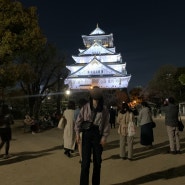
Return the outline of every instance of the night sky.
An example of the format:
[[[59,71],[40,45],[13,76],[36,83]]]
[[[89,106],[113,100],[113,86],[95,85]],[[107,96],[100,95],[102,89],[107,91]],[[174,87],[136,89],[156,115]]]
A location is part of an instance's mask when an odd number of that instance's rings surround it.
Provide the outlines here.
[[[96,0],[92,1],[78,0],[69,1],[57,0],[20,0],[25,7],[34,6],[38,7],[39,22],[41,29],[48,39],[48,41],[55,44],[59,50],[66,53],[70,56],[74,55],[78,55],[78,48],[84,49],[81,35],[89,35],[96,27],[97,23],[102,30],[107,34],[113,33],[114,43],[117,53],[121,53],[123,59],[127,64],[127,73],[132,75],[129,85],[129,89],[136,86],[146,86],[156,72],[161,66],[169,64],[179,67],[185,67],[185,4],[183,0],[113,0]],[[74,62],[71,57],[68,62],[69,64]]]

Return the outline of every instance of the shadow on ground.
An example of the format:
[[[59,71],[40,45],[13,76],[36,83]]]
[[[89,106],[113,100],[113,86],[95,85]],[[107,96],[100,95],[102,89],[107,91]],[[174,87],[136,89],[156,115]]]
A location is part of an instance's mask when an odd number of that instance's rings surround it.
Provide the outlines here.
[[[146,184],[148,182],[154,181],[162,179],[166,180],[179,177],[185,176],[185,172],[184,174],[185,169],[185,165],[180,166],[175,168],[171,168],[163,171],[151,173],[152,174],[145,175],[135,179],[120,183],[112,184],[113,185],[131,185]]]
[[[154,147],[150,149],[146,149],[148,148],[142,146],[138,148],[134,149],[134,154],[133,161],[139,160],[156,155],[161,154],[167,154],[167,152],[169,149],[169,142],[167,141],[163,141],[165,142],[159,143],[153,146]],[[107,145],[104,150],[108,150],[112,149],[120,147],[119,146],[119,142],[120,141],[116,140],[107,144]],[[181,153],[184,153],[185,145],[185,138],[181,139]],[[115,159],[120,159],[119,154],[116,154],[104,159],[104,160]]]
[[[5,159],[0,160],[0,166],[2,165],[6,165],[14,163],[22,162],[23,161],[32,159],[45,156],[47,155],[51,155],[53,153],[50,153],[56,150],[60,150],[63,149],[63,146],[56,146],[45,150],[37,151],[36,152],[28,151],[24,152],[16,153],[13,155],[9,157],[11,158]]]

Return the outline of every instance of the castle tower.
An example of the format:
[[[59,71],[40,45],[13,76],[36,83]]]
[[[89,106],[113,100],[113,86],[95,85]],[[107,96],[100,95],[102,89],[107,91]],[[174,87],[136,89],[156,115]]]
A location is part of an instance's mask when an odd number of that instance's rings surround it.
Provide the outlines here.
[[[97,85],[100,88],[107,89],[120,89],[127,88],[131,77],[132,76],[127,74],[126,63],[122,61],[122,57],[120,53],[116,53],[116,50],[114,46],[113,39],[113,34],[107,34],[101,29],[97,25],[96,29],[88,35],[82,35],[83,42],[84,46],[84,49],[79,49],[79,54],[76,56],[72,56],[75,62],[75,64],[66,67],[70,70],[70,73],[66,79],[64,83],[68,85],[69,89],[85,89],[87,90],[92,88]]]

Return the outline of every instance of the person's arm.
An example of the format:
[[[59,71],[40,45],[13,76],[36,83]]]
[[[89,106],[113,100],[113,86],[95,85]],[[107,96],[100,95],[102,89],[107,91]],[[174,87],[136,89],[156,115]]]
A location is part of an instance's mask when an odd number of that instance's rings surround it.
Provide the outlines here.
[[[82,108],[79,113],[75,122],[75,129],[76,135],[79,135],[80,131],[80,125],[83,120],[84,120],[83,113],[83,108]]]
[[[138,125],[140,125],[142,114],[142,109],[141,111],[140,109],[139,114],[137,117]]]
[[[121,113],[119,111],[118,113],[117,120],[117,124],[121,125],[120,124],[120,117]]]
[[[110,116],[108,110],[106,109],[104,109],[103,114],[103,120],[101,121],[103,121],[102,125],[103,123],[102,128],[102,137],[100,143],[103,147],[106,143],[107,138],[110,133],[110,130],[109,117]]]
[[[88,111],[87,110],[88,108],[87,107],[88,105],[87,104],[85,105],[80,109],[79,113],[75,122],[75,126],[76,138],[77,143],[80,143],[81,140],[80,135],[80,127],[81,123],[85,120],[87,120],[86,116],[85,115]]]

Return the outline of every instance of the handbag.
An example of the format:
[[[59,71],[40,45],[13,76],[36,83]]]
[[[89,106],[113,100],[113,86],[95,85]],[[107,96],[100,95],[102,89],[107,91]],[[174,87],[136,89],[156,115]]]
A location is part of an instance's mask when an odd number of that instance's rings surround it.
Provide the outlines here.
[[[62,117],[59,122],[57,127],[60,129],[64,129],[66,124],[67,124],[67,120],[63,117]]]
[[[79,128],[80,132],[83,132],[89,130],[93,127],[93,123],[95,119],[97,112],[96,110],[94,114],[92,121],[93,119],[92,123],[91,121],[83,121],[80,125],[80,130]]]
[[[91,127],[92,129],[93,123],[94,122],[87,121],[83,121],[80,126],[80,131],[83,132],[89,130]]]
[[[151,123],[151,127],[154,128],[156,127],[156,124],[153,120]]]
[[[179,117],[178,123],[178,127],[179,131],[181,131],[182,132],[184,128],[184,126],[182,122],[181,117]]]

